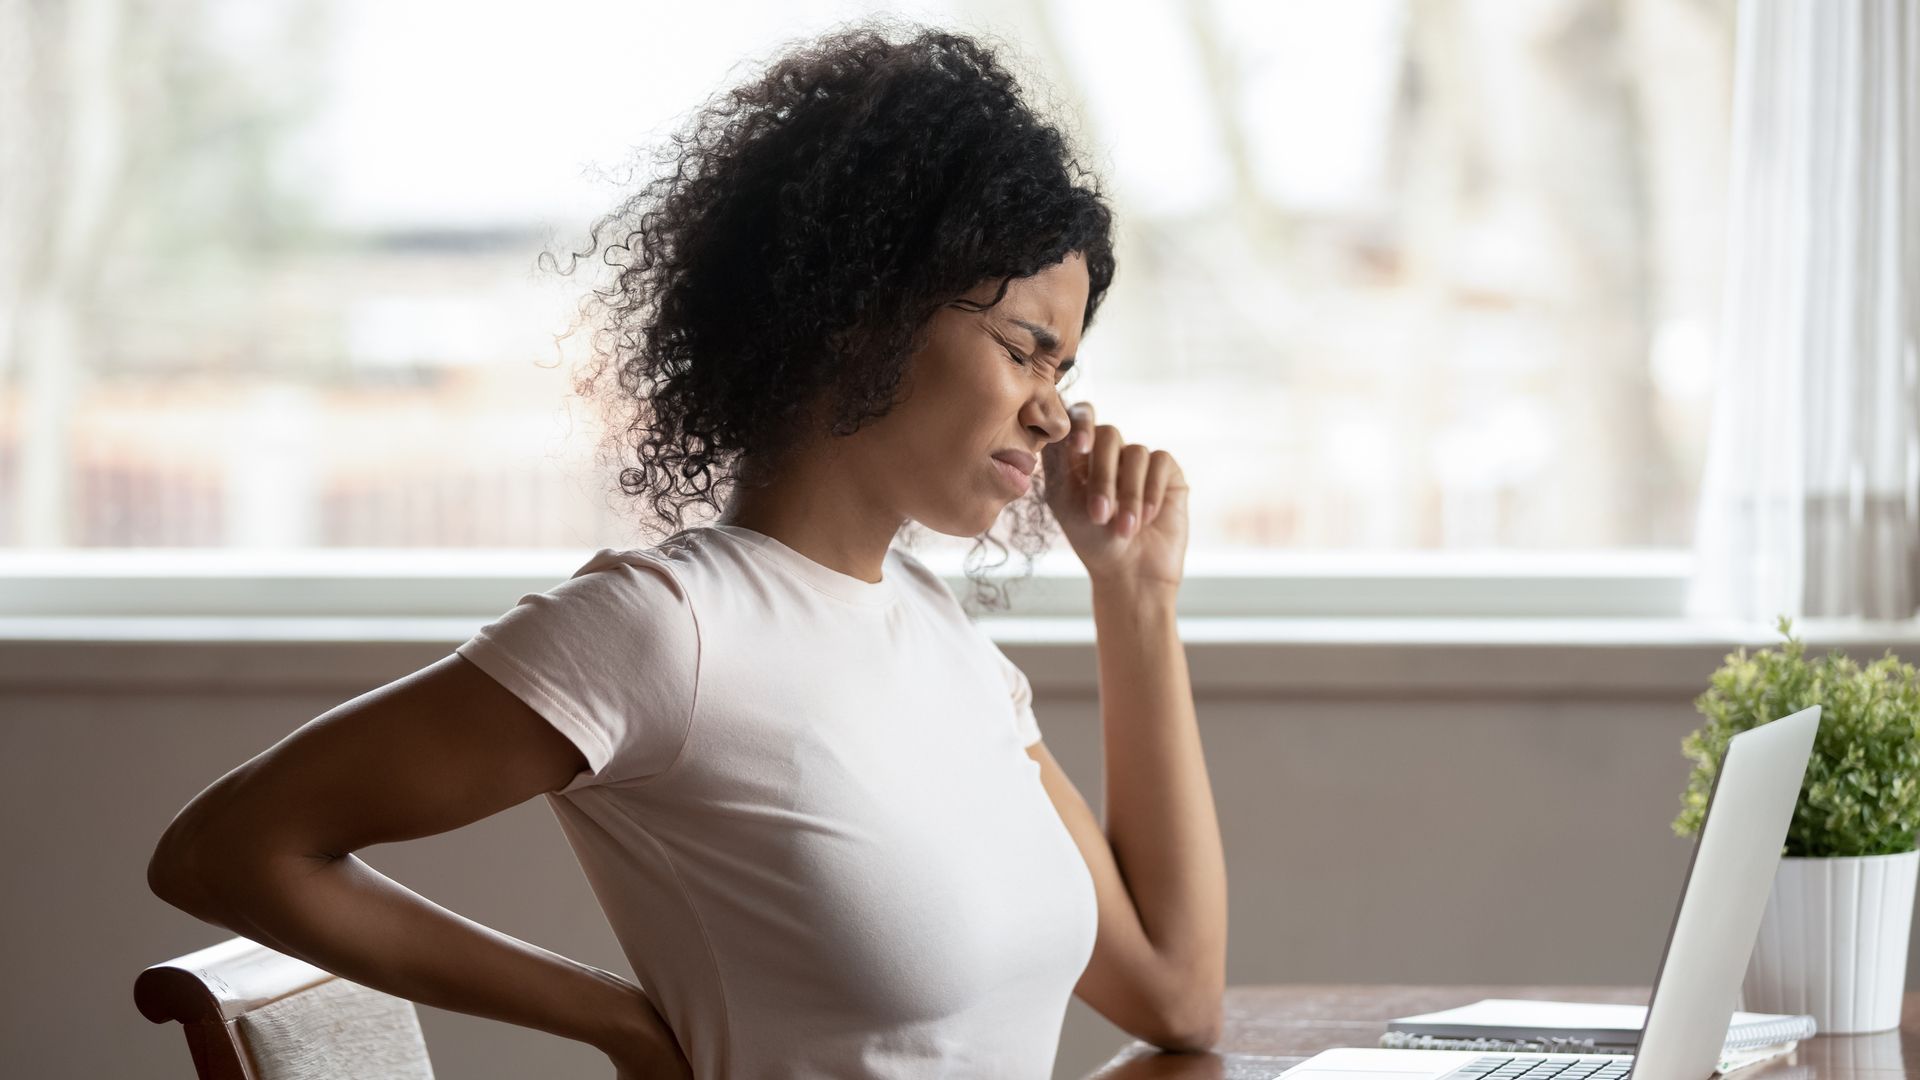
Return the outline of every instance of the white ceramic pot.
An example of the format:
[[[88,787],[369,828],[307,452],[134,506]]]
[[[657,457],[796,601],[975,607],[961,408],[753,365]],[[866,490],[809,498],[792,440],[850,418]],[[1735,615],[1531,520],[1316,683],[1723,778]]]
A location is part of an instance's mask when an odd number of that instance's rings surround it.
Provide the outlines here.
[[[1828,858],[1782,857],[1743,983],[1740,1008],[1753,1012],[1812,1015],[1822,1034],[1866,1033],[1893,1029],[1899,1025],[1920,851],[1894,855]]]

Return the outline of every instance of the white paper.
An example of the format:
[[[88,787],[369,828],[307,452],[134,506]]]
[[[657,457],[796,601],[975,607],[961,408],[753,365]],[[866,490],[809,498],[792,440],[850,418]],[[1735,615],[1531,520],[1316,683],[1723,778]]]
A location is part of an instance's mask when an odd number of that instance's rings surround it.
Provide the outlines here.
[[[1393,1022],[1403,1024],[1436,1024],[1485,1026],[1491,1028],[1538,1029],[1542,1031],[1592,1030],[1632,1032],[1641,1030],[1645,1025],[1646,1005],[1565,1002],[1517,999],[1484,999],[1472,1004],[1448,1010],[1399,1018]],[[1730,1026],[1736,1027],[1752,1023],[1791,1019],[1781,1015],[1735,1012]]]

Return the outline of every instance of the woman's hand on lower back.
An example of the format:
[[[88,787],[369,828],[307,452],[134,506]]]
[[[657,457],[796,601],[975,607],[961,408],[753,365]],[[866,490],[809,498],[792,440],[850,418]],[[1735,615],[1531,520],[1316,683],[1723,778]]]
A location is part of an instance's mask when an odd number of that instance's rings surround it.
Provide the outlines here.
[[[616,1068],[616,1080],[693,1080],[694,1073],[673,1032],[650,1001],[642,996],[636,1004],[636,1012],[621,1034],[601,1047]]]
[[[675,1044],[670,1044],[664,1048],[656,1048],[612,1057],[616,1069],[615,1080],[693,1080],[694,1074],[688,1061]]]

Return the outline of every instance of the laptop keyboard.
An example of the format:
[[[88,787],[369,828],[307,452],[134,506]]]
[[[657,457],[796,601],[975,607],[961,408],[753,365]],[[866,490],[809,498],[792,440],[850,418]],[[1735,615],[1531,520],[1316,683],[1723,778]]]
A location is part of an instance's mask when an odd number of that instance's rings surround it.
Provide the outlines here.
[[[1623,1080],[1631,1068],[1633,1058],[1623,1056],[1604,1060],[1591,1057],[1546,1056],[1519,1057],[1502,1055],[1488,1055],[1477,1059],[1446,1075],[1442,1080]]]

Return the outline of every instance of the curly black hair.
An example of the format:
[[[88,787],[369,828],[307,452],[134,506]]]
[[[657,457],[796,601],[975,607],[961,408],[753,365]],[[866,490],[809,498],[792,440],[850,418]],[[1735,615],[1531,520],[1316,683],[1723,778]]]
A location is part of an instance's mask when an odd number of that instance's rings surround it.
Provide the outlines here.
[[[993,50],[967,34],[870,19],[787,47],[758,76],[708,99],[658,156],[667,169],[598,221],[564,273],[597,250],[615,273],[580,304],[581,318],[594,324],[592,359],[574,388],[590,400],[600,394],[619,461],[630,447],[639,464],[618,470],[620,490],[650,507],[663,532],[685,527],[684,508],[699,503],[721,512],[725,486],[769,483],[785,454],[821,430],[844,436],[888,412],[933,314],[959,299],[998,278],[997,304],[1010,284],[1080,252],[1091,280],[1083,324],[1089,327],[1114,274],[1112,215],[1095,177],[1079,163],[1059,127],[1040,118]],[[1012,522],[1007,541],[982,533],[965,559],[977,603],[1004,607],[1005,592],[980,574],[982,550],[993,545],[1006,562],[1008,541],[1025,555],[1027,576],[1051,540],[1042,484],[1001,515]],[[617,387],[600,388],[609,367],[617,373]]]

